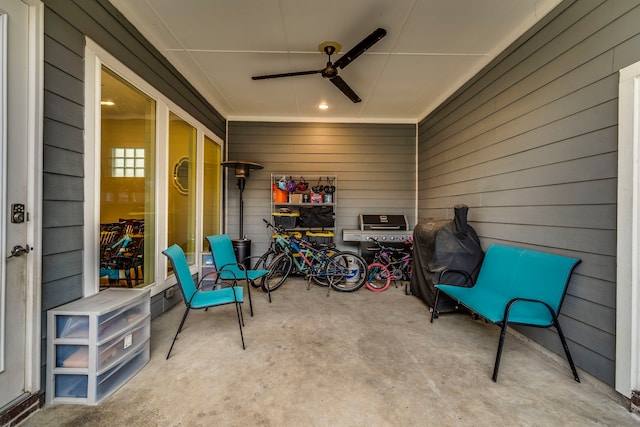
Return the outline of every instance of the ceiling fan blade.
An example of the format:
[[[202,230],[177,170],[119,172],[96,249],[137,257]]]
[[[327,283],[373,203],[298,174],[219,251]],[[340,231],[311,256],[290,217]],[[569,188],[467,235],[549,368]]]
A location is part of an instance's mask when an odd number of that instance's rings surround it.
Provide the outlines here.
[[[319,70],[306,71],[286,73],[267,75],[258,76],[254,76],[253,75],[252,80],[257,80],[277,78],[295,76],[308,75],[313,74],[317,74],[322,73],[323,69]]]
[[[355,46],[345,54],[333,63],[334,67],[339,68],[344,68],[380,40],[387,34],[386,29],[378,28]]]
[[[336,76],[329,79],[333,84],[355,103],[361,102],[361,100],[358,96],[347,84],[340,76]]]

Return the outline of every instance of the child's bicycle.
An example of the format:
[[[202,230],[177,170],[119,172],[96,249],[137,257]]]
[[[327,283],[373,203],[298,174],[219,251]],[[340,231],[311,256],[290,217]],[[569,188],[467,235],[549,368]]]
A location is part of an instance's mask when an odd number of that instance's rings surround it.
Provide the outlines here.
[[[339,251],[332,245],[317,245],[307,241],[291,233],[287,233],[284,228],[273,225],[267,221],[263,220],[275,233],[271,247],[259,259],[254,268],[262,268],[267,269],[271,272],[262,283],[263,289],[269,292],[278,288],[291,273],[296,273],[304,276],[308,281],[308,289],[311,282],[328,287],[328,295],[331,288],[341,292],[353,292],[363,286],[367,278],[367,265],[365,260],[357,254],[347,251]]]
[[[375,255],[372,263],[368,265],[369,274],[366,283],[366,287],[372,291],[377,292],[382,292],[387,289],[392,281],[397,288],[397,280],[410,280],[412,272],[412,265],[413,243],[412,239],[405,241],[405,247],[401,248],[388,247],[383,245],[376,239],[372,237],[371,241],[377,246]]]

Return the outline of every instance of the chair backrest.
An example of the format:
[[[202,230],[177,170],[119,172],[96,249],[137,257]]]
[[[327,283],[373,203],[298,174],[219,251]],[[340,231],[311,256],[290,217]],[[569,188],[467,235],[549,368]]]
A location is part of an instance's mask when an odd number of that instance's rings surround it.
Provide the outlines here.
[[[136,265],[140,265],[143,263],[144,247],[144,237],[128,237],[128,241],[123,245],[123,249],[114,261],[122,268],[131,268]]]
[[[509,297],[517,296],[523,298],[537,299],[548,303],[556,313],[560,310],[573,269],[580,263],[580,259],[526,249],[518,263],[519,280],[512,284]]]
[[[232,271],[239,271],[237,265],[238,261],[235,254],[231,238],[225,234],[218,234],[220,235],[205,236],[210,245],[215,265],[218,270],[226,266],[225,269]]]
[[[487,250],[476,285],[485,288],[491,289],[510,298],[516,297],[540,300],[546,302],[557,313],[562,303],[571,274],[576,265],[580,263],[580,259],[527,249],[494,244]]]
[[[184,300],[185,304],[189,305],[192,297],[197,291],[195,283],[191,274],[185,254],[181,247],[175,244],[164,250],[163,253],[170,261],[176,278]]]
[[[504,295],[510,293],[509,289],[515,277],[519,259],[524,250],[523,248],[519,248],[494,244],[487,248],[475,286],[479,288],[491,290]]]
[[[111,269],[115,268],[114,265],[121,252],[128,242],[123,223],[109,223],[107,224],[101,224],[100,241],[100,264],[101,268]]]
[[[127,219],[119,218],[120,223],[124,224],[126,233],[130,235],[144,235],[144,219]]]

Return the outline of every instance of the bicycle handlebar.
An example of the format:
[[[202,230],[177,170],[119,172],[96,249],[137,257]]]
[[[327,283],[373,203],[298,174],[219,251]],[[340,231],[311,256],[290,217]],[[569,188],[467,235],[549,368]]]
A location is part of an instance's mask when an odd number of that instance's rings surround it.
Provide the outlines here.
[[[271,224],[270,222],[263,218],[263,222],[265,223],[267,228],[271,228],[277,232],[277,233],[284,234],[288,234],[283,226]]]

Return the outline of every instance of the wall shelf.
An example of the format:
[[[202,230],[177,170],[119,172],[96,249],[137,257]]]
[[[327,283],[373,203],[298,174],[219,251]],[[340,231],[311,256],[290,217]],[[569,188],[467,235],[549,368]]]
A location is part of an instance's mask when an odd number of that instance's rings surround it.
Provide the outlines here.
[[[288,231],[297,231],[304,232],[303,235],[313,241],[316,237],[312,231],[321,231],[331,235],[329,239],[322,237],[319,241],[333,240],[335,229],[335,222],[334,217],[337,204],[337,178],[336,174],[322,175],[299,175],[288,173],[271,173],[271,197],[272,221],[276,224],[282,225]],[[305,219],[309,223],[309,215],[304,214],[312,212],[314,208],[324,208],[324,217],[330,216],[331,221],[324,224],[305,223]],[[295,191],[286,191],[294,187],[288,182],[293,180],[298,185],[304,180],[307,187],[296,185]],[[280,187],[283,176],[289,185],[284,191]],[[290,209],[290,214],[282,212],[283,208]]]

